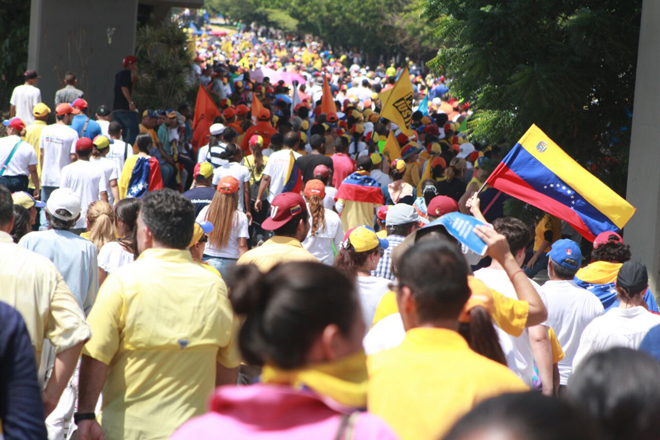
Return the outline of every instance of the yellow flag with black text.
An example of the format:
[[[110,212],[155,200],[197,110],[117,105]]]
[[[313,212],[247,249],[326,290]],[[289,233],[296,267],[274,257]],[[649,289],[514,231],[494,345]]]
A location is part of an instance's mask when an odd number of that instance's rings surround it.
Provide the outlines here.
[[[397,125],[401,131],[410,136],[413,132],[410,127],[412,117],[413,89],[407,66],[402,72],[399,77],[393,88],[380,94],[379,98],[383,104],[380,117],[387,119]]]

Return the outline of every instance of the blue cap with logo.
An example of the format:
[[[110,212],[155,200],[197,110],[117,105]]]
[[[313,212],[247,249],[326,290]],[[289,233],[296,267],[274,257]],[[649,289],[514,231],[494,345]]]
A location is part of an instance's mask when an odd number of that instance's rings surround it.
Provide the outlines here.
[[[580,269],[582,258],[581,250],[577,243],[569,239],[561,239],[552,244],[552,248],[546,255],[554,262],[568,269],[575,270]]]

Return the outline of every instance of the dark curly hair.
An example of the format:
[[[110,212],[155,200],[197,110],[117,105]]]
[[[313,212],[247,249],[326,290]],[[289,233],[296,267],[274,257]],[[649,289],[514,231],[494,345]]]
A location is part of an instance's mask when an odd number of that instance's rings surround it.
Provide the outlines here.
[[[631,259],[631,254],[630,247],[622,243],[613,242],[609,242],[599,246],[592,251],[591,256],[591,262],[599,261],[603,261],[617,263],[625,263]]]

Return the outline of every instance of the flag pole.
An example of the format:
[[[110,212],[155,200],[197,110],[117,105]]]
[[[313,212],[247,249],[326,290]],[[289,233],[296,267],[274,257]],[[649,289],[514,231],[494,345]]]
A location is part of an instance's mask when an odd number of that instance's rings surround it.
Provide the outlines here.
[[[487,184],[487,182],[484,182],[477,192],[477,195],[481,193],[483,191]]]

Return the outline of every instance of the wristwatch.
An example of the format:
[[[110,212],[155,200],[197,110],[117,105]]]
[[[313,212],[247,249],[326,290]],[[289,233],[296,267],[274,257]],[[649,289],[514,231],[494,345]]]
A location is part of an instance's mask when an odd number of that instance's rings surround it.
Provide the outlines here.
[[[74,413],[74,421],[77,425],[80,421],[87,420],[94,420],[96,419],[96,415],[92,412],[93,413]]]

